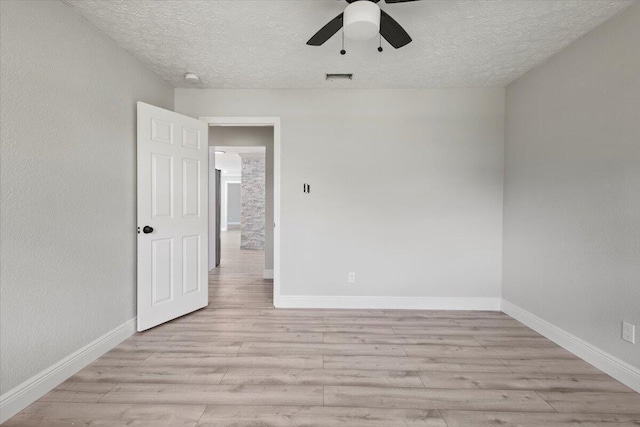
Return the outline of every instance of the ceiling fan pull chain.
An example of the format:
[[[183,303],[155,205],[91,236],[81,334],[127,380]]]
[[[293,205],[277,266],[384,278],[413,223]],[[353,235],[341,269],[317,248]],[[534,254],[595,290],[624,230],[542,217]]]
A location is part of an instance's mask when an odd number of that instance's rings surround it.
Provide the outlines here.
[[[344,27],[342,30],[342,50],[340,52],[341,55],[345,55],[346,54],[346,50],[344,48]]]
[[[379,37],[379,43],[378,52],[383,52],[382,43],[382,37],[380,32]]]

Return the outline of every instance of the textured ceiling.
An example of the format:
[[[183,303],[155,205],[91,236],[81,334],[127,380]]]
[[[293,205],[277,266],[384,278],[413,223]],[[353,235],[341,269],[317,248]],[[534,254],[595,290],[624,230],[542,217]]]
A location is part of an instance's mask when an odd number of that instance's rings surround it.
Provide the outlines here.
[[[396,51],[384,42],[385,52],[377,53],[378,39],[360,42],[346,40],[347,56],[340,56],[341,38],[339,33],[321,47],[306,46],[306,41],[320,28],[344,9],[346,2],[334,0],[177,0],[152,1],[144,0],[64,0],[79,13],[102,30],[175,87],[193,87],[182,80],[186,71],[198,73],[203,81],[196,88],[315,88],[338,87],[371,88],[486,87],[504,86],[636,0],[431,0],[391,5],[379,4],[408,31],[414,42]],[[325,81],[324,73],[354,73],[353,81]]]

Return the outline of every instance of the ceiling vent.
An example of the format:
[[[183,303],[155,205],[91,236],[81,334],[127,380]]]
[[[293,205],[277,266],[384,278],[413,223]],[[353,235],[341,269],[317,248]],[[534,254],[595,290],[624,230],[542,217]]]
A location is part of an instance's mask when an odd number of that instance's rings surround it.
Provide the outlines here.
[[[332,81],[333,80],[352,80],[353,76],[353,74],[326,74],[326,80]]]

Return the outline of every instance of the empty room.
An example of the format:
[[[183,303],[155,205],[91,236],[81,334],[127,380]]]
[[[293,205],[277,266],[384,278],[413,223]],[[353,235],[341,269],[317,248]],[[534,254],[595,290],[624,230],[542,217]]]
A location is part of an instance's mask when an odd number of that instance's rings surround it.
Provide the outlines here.
[[[50,426],[240,426],[623,427],[640,425],[640,0],[0,0],[0,423],[3,427]]]

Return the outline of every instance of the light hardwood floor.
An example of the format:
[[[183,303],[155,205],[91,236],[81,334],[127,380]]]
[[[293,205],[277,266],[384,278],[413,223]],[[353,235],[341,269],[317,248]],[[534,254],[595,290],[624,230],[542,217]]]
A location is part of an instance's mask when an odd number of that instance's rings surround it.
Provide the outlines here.
[[[210,306],[198,312],[135,335],[7,422],[6,426],[426,426],[451,427],[474,426],[640,426],[640,395],[614,380],[501,312],[365,310],[276,310],[272,308],[272,283],[261,279],[264,252],[239,250],[238,232],[224,234],[223,265],[210,276]]]

